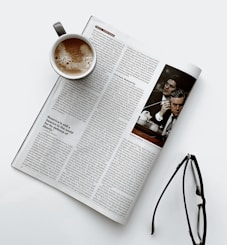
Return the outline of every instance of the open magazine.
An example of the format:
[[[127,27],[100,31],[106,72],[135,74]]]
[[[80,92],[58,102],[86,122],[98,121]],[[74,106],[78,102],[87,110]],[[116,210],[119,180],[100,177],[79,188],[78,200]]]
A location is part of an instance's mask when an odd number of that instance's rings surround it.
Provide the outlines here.
[[[14,159],[12,163],[13,167],[67,194],[113,220],[122,224],[126,222],[155,160],[163,147],[180,112],[201,70],[194,65],[169,63],[168,61],[162,61],[143,50],[141,44],[107,24],[92,16],[89,20],[83,32],[95,45],[97,52],[97,64],[92,74],[79,81],[67,80],[59,77]],[[171,127],[167,128],[170,123]]]

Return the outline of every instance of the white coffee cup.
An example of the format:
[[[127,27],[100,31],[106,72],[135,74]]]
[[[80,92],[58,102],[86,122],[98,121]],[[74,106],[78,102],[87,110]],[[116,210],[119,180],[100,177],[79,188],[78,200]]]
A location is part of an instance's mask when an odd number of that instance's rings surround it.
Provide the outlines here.
[[[96,64],[97,57],[96,56],[96,51],[94,46],[90,40],[84,36],[79,34],[67,34],[64,29],[61,23],[57,21],[53,26],[57,33],[59,37],[53,45],[51,49],[50,56],[50,62],[55,71],[61,76],[68,79],[80,79],[85,77],[90,74],[93,70]]]

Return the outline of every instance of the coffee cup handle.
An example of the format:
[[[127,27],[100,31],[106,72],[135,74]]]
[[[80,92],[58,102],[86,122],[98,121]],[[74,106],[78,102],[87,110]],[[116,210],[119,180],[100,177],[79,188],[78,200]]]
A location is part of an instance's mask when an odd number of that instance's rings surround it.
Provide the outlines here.
[[[64,34],[66,34],[66,32],[62,24],[60,23],[62,22],[58,22],[54,24],[53,25],[53,26],[59,37],[60,36]]]

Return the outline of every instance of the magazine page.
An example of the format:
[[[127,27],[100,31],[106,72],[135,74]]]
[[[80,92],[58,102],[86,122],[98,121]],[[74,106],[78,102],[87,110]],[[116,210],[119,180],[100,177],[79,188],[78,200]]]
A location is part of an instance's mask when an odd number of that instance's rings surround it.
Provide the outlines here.
[[[148,51],[144,51],[136,41],[92,16],[84,29],[83,34],[89,37],[97,49],[97,64],[92,74],[78,81],[70,80],[59,77],[56,83],[13,161],[12,166],[21,171],[71,196],[113,220],[122,224],[126,222],[154,162],[160,151],[163,147],[170,132],[165,125],[172,114],[176,114],[173,120],[176,120],[192,87],[200,73],[200,69],[192,65],[178,64],[169,64],[151,56]],[[171,96],[156,96],[166,90],[172,90]]]

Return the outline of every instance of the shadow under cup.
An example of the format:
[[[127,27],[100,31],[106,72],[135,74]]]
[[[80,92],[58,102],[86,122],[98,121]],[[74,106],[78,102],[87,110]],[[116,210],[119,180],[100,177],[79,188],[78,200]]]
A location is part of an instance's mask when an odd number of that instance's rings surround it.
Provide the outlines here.
[[[94,47],[92,43],[85,37],[81,35],[75,34],[65,34],[60,36],[51,49],[50,58],[51,65],[58,74],[68,79],[79,79],[83,78],[88,75],[92,72],[96,64],[96,52]]]

